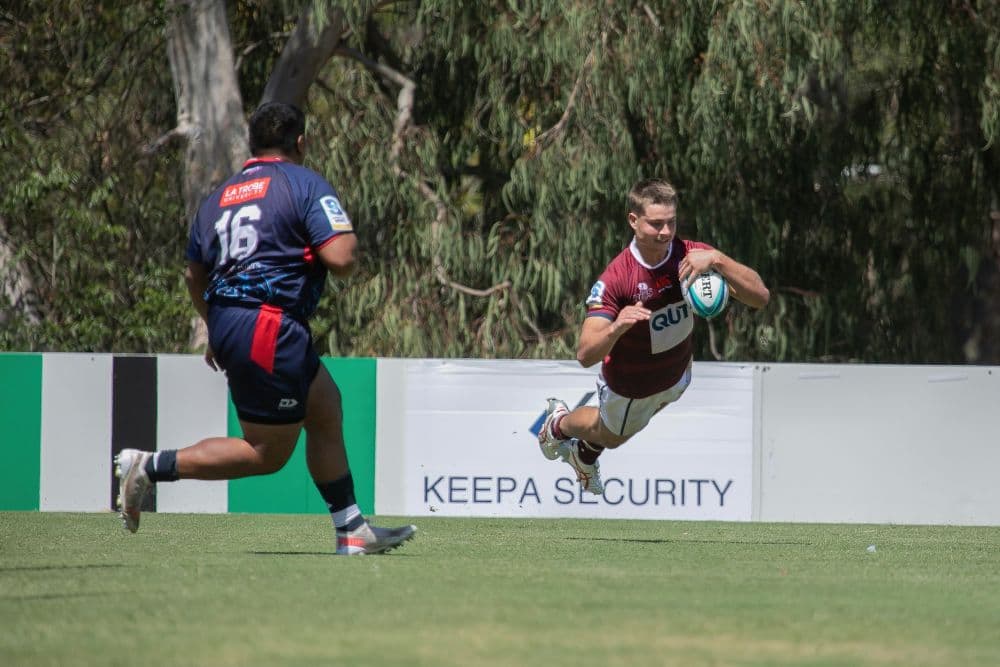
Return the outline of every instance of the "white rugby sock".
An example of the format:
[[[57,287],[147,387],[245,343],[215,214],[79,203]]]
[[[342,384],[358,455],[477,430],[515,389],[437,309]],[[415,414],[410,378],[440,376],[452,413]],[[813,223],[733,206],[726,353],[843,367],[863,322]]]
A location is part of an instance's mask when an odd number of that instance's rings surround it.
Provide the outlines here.
[[[362,517],[360,510],[356,503],[345,508],[331,513],[333,522],[336,528],[340,530],[352,530],[360,526]]]

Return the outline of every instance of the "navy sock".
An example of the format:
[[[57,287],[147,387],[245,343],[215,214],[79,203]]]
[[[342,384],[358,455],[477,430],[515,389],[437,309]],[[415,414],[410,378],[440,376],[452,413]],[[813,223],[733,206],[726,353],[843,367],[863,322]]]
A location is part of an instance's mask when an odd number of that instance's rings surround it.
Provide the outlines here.
[[[339,479],[328,482],[314,482],[321,495],[326,503],[337,528],[344,530],[354,530],[364,524],[364,518],[356,508],[356,502],[352,475],[349,471]]]
[[[177,450],[164,450],[156,452],[148,460],[145,467],[145,470],[150,480],[154,482],[167,481],[176,481],[180,478],[177,469]]]

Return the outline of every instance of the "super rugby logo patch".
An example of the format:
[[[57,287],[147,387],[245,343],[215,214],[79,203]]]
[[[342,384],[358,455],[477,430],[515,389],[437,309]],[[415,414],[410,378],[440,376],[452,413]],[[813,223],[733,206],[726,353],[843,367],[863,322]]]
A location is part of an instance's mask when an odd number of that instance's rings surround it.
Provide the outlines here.
[[[585,304],[588,309],[595,309],[600,308],[603,304],[603,299],[605,291],[605,284],[601,281],[597,281],[593,286],[587,299],[586,299]]]
[[[352,231],[352,225],[350,220],[344,211],[338,199],[335,196],[329,195],[320,199],[320,203],[333,230],[341,232]]]

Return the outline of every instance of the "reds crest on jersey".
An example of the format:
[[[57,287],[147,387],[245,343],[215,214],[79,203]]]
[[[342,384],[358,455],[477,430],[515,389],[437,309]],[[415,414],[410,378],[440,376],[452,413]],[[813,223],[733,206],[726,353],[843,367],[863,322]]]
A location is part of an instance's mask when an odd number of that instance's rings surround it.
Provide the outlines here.
[[[637,291],[635,295],[635,301],[647,302],[655,297],[656,293],[653,289],[649,287],[647,283],[643,282],[639,282],[637,286]]]

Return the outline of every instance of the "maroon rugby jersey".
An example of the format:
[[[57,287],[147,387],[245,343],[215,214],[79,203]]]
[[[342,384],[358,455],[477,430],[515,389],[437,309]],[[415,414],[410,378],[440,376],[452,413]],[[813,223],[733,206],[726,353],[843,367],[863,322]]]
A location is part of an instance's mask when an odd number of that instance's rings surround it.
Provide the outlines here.
[[[586,301],[587,317],[602,317],[614,321],[622,309],[640,301],[653,312],[649,321],[636,323],[615,344],[603,361],[602,373],[609,387],[619,394],[629,398],[643,398],[670,388],[682,378],[692,357],[692,335],[694,316],[682,296],[678,272],[679,263],[690,249],[713,249],[709,244],[675,238],[666,258],[656,266],[648,266],[642,260],[634,241],[609,263],[593,287]]]

